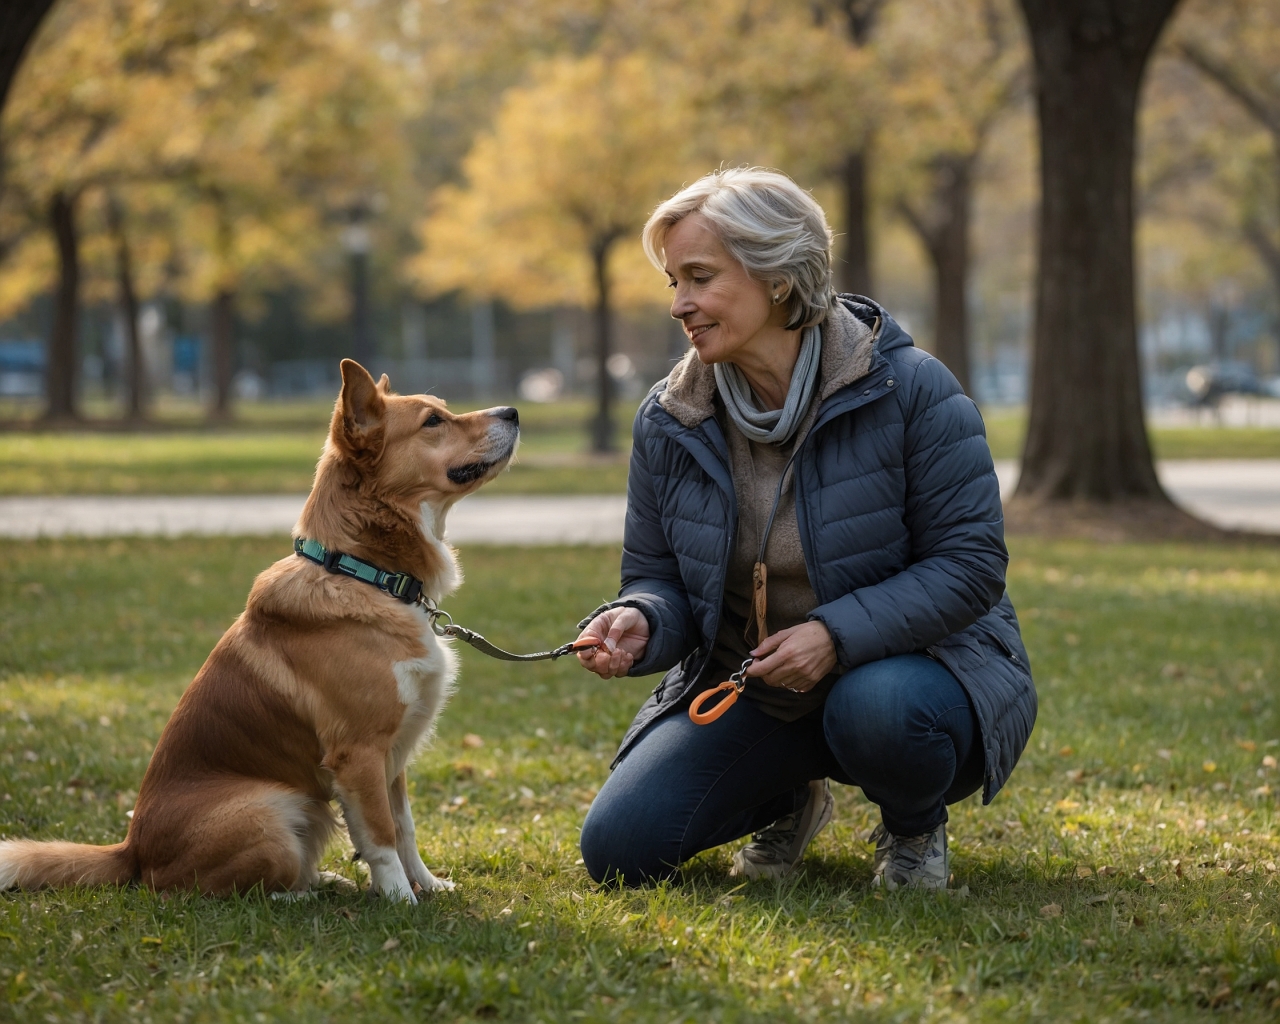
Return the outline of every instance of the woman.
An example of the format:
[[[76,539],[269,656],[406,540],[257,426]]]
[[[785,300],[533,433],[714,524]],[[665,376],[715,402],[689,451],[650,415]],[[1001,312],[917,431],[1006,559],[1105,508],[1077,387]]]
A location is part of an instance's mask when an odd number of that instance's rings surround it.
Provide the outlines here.
[[[1014,611],[1005,590],[1006,553],[998,485],[979,413],[943,364],[918,349],[881,306],[861,296],[832,294],[830,229],[817,202],[784,175],[753,167],[709,174],[658,207],[643,230],[645,251],[673,287],[672,316],[682,322],[693,350],[645,399],[635,419],[620,597],[597,610],[581,635],[604,643],[578,658],[600,677],[666,673],[635,719],[582,828],[582,854],[592,878],[637,883],[666,876],[702,850],[755,833],[733,859],[733,874],[751,878],[787,876],[833,813],[828,780],[860,787],[880,808],[873,885],[942,888],[949,882],[945,807],[981,789],[988,803],[1008,778],[1032,730],[1037,702]],[[686,711],[696,695],[726,679],[746,661],[744,697],[710,725],[695,725]]]

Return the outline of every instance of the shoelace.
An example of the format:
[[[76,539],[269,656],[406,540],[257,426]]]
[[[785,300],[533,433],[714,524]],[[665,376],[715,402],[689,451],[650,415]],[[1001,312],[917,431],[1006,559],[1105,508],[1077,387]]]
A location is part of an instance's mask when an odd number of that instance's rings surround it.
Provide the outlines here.
[[[753,842],[762,843],[771,843],[784,842],[789,844],[795,840],[803,813],[803,809],[778,819],[766,829],[752,835]]]
[[[878,853],[882,839],[889,841],[885,843],[884,850],[887,860],[892,860],[910,872],[920,868],[933,848],[933,833],[912,837],[900,837],[888,832],[884,825],[880,823],[872,833],[871,839],[876,842]]]

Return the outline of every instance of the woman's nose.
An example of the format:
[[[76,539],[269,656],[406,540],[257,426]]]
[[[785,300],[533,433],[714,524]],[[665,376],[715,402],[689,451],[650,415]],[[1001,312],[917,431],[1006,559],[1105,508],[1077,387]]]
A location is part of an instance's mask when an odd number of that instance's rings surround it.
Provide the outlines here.
[[[674,319],[682,320],[695,310],[695,305],[690,299],[688,295],[683,289],[678,287],[673,298],[670,314]]]

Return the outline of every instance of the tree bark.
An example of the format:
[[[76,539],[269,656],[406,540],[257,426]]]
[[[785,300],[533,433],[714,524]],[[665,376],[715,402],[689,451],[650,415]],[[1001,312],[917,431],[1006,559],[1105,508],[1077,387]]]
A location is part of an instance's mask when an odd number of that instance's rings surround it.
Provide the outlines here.
[[[54,314],[46,361],[46,384],[47,406],[45,418],[53,421],[75,419],[79,369],[80,268],[78,226],[76,222],[78,195],[60,190],[54,193],[49,205],[49,218],[57,249],[59,271],[54,302]]]
[[[597,411],[591,425],[592,450],[598,453],[607,453],[616,450],[611,409],[613,390],[608,364],[612,349],[612,335],[610,283],[608,269],[608,257],[616,236],[606,235],[592,244],[591,253],[596,291],[596,300],[594,313],[595,347],[597,362]]]
[[[967,295],[970,256],[969,236],[972,202],[972,172],[974,156],[954,154],[941,157],[934,164],[932,189],[927,212],[918,212],[904,201],[900,206],[905,218],[918,234],[929,256],[934,275],[935,354],[953,373],[966,393],[970,392],[969,329]]]
[[[1178,0],[1020,0],[1029,28],[1036,65],[1042,190],[1030,416],[1017,495],[1037,501],[1070,499],[1112,502],[1133,497],[1168,502],[1156,476],[1144,420],[1135,305],[1133,180],[1137,105],[1142,77],[1150,52]]]
[[[117,297],[120,315],[123,322],[126,348],[125,407],[126,417],[131,420],[145,419],[147,380],[146,368],[139,330],[139,306],[134,282],[131,254],[126,231],[123,207],[115,196],[109,196],[107,203],[107,218],[115,249],[117,288]]]
[[[869,158],[868,147],[846,153],[841,170],[841,185],[845,202],[845,216],[838,277],[838,286],[841,291],[870,296],[873,290],[868,222],[869,208],[867,197],[867,181]]]
[[[215,295],[211,310],[211,331],[214,392],[211,414],[216,419],[230,419],[235,355],[235,293],[229,288],[223,287]]]

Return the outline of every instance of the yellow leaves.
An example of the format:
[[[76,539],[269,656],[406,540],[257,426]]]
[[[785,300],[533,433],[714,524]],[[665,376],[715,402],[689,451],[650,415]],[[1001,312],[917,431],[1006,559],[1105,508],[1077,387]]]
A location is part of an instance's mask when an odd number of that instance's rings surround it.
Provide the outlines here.
[[[622,253],[611,261],[618,299],[623,305],[663,301],[662,280],[640,257],[635,237],[650,209],[687,178],[685,112],[666,94],[655,68],[639,55],[610,59],[597,54],[577,59],[560,58],[541,65],[532,84],[507,91],[491,131],[478,137],[464,163],[465,187],[447,186],[435,194],[432,213],[422,228],[425,252],[409,266],[412,277],[431,291],[463,289],[474,295],[503,297],[525,307],[591,303],[595,294],[591,253],[621,240]]]
[[[1212,760],[1207,759],[1202,762],[1202,768],[1205,773],[1214,773],[1217,768],[1216,762]]]

